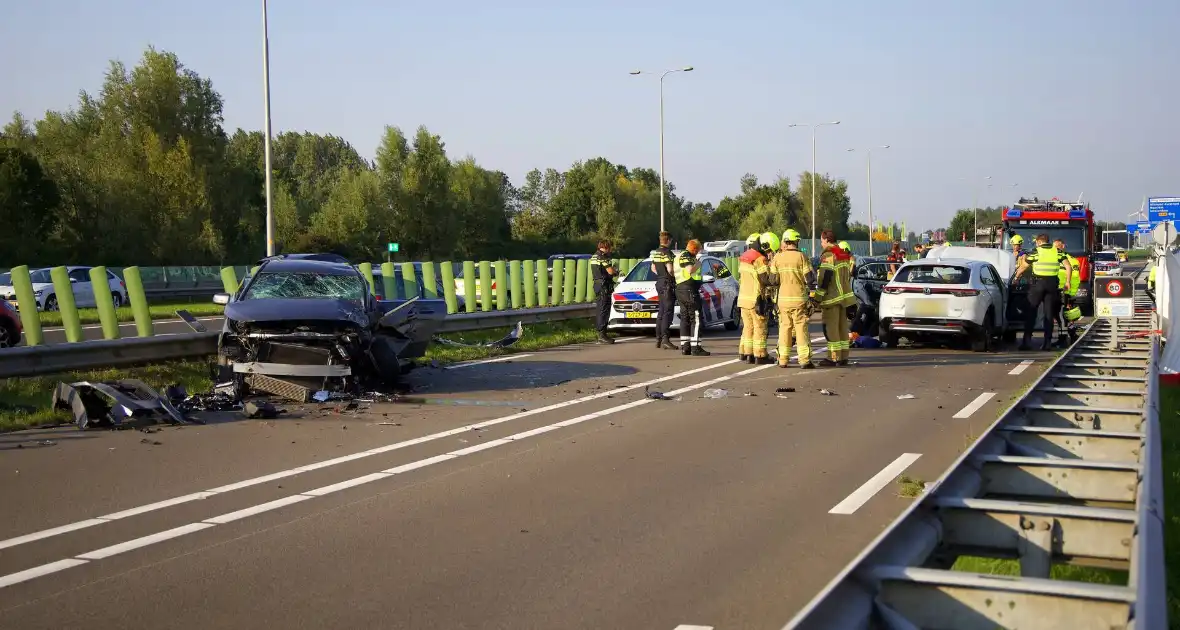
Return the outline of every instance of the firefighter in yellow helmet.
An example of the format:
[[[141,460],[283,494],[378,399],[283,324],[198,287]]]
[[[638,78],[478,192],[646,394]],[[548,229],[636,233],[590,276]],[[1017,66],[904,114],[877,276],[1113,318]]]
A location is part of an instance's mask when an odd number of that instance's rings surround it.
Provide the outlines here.
[[[768,316],[768,306],[763,296],[765,288],[771,283],[766,254],[758,248],[751,247],[739,259],[739,290],[737,304],[741,312],[742,330],[739,345],[739,360],[744,360],[756,365],[770,362],[767,356]],[[777,247],[777,236],[769,232],[758,236],[754,242],[763,247]]]
[[[850,323],[845,310],[856,303],[851,284],[851,256],[837,244],[834,234],[831,230],[824,230],[821,235],[821,243],[824,249],[820,257],[820,264],[815,295],[821,307],[825,336],[827,340],[830,358],[825,359],[822,364],[826,366],[848,366],[848,355],[850,347]]]
[[[763,248],[761,248],[760,239],[761,235],[757,233],[748,236],[746,240],[746,244],[747,250],[759,250]]]
[[[779,320],[779,336],[777,348],[777,362],[780,368],[788,367],[790,352],[793,345],[798,345],[798,363],[801,368],[808,369],[814,368],[811,358],[810,338],[808,328],[810,314],[809,301],[809,286],[814,280],[814,273],[809,258],[799,250],[800,233],[792,228],[782,234],[782,249],[774,258],[771,265],[772,279],[777,287],[777,305]]]
[[[1025,253],[1022,248],[1023,242],[1024,240],[1022,236],[1018,234],[1014,234],[1010,240],[1012,247],[1012,251],[1018,262]]]

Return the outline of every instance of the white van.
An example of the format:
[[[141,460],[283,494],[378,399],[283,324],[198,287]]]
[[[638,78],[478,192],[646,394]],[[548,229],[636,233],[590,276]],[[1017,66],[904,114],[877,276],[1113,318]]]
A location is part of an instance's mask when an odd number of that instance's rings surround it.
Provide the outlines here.
[[[746,245],[745,241],[739,240],[727,240],[723,241],[715,241],[703,243],[703,253],[721,258],[730,257],[739,257],[746,251]]]

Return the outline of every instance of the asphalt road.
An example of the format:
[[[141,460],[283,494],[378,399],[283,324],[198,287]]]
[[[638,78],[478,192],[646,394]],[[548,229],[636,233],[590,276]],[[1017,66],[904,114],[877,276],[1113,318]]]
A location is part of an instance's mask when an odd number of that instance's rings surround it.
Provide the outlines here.
[[[412,376],[422,395],[447,404],[365,404],[351,412],[338,404],[294,406],[277,421],[245,420],[231,414],[207,426],[167,427],[156,433],[53,430],[0,435],[0,628],[185,628],[678,628],[779,628],[907,505],[893,480],[900,473],[932,481],[1054,358],[1042,353],[984,354],[936,349],[854,350],[850,368],[807,371],[738,364],[734,335],[713,335],[705,343],[714,356],[695,358],[655,349],[646,337],[609,346],[558,349]],[[726,389],[723,400],[701,397],[710,388]],[[648,400],[645,387],[676,400]]]
[[[180,319],[172,320],[154,320],[153,325],[153,330],[156,335],[164,334],[191,333],[195,331]],[[48,327],[43,329],[44,344],[67,343],[64,329],[60,327]],[[82,331],[84,340],[103,340],[102,327],[98,324],[85,324]],[[209,331],[217,331],[221,329],[223,317],[200,317],[196,318],[203,323]],[[120,337],[129,338],[137,336],[137,330],[134,322],[120,323]]]

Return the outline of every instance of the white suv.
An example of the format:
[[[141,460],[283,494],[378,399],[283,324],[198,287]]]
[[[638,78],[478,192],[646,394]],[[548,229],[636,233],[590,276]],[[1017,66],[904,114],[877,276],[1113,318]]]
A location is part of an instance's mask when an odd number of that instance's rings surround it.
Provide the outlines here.
[[[957,258],[927,258],[906,263],[900,267],[894,277],[883,289],[879,314],[883,340],[891,346],[895,346],[899,338],[917,339],[952,336],[969,339],[973,350],[982,352],[992,349],[1006,329],[1007,283],[993,265],[986,261]]]

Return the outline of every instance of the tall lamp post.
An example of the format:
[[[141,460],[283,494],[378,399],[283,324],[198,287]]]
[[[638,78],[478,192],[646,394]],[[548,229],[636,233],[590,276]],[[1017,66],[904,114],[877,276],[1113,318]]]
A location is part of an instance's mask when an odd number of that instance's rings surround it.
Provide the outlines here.
[[[660,86],[660,127],[659,131],[660,145],[660,232],[665,231],[665,178],[664,155],[664,78],[669,74],[677,72],[690,72],[695,69],[691,66],[687,66],[682,68],[667,70],[662,73],[659,80]],[[644,71],[638,70],[630,71],[630,75],[641,75]]]
[[[869,234],[868,255],[873,257],[873,225],[871,179],[871,156],[873,149],[888,149],[891,145],[879,145],[881,146],[871,147],[865,150],[866,156],[866,168],[867,186]],[[849,148],[847,152],[855,152],[856,148]]]
[[[812,130],[812,166],[811,181],[812,193],[811,232],[811,247],[810,256],[816,256],[816,193],[818,181],[817,180],[815,151],[816,143],[816,130],[818,127],[831,125],[839,125],[840,121],[825,122],[813,124],[797,123],[788,125],[789,128],[802,127],[810,127]]]
[[[269,52],[267,6],[267,1],[263,0],[262,4],[263,14],[263,70],[264,92],[264,123],[265,127],[264,148],[265,186],[266,208],[266,251],[268,257],[275,255],[275,224],[272,203],[271,130],[270,90],[269,75]]]

